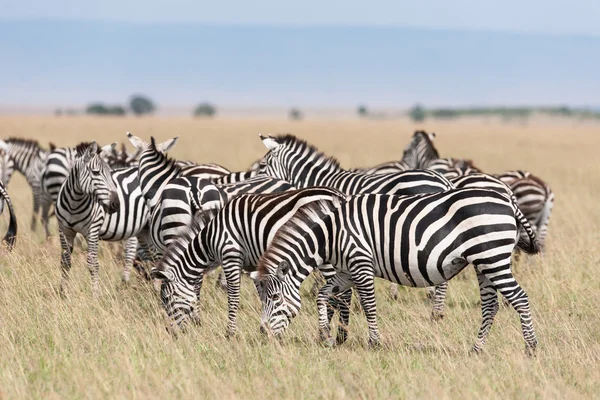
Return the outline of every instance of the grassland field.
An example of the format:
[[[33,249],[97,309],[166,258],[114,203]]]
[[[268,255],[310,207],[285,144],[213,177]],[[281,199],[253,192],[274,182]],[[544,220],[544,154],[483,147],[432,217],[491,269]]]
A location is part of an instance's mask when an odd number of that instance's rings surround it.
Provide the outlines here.
[[[379,324],[384,346],[379,351],[367,348],[367,327],[363,314],[354,306],[348,343],[334,349],[318,344],[316,306],[309,292],[309,281],[303,287],[304,305],[282,342],[269,341],[259,333],[259,301],[250,280],[244,279],[237,338],[226,340],[226,293],[215,287],[213,275],[204,286],[201,305],[202,325],[175,339],[166,332],[164,312],[152,287],[135,275],[127,288],[121,284],[122,265],[106,243],[101,244],[101,298],[93,300],[84,251],[76,248],[69,297],[61,300],[57,290],[60,279],[60,249],[55,218],[51,226],[53,237],[46,243],[41,230],[30,232],[31,192],[24,178],[15,174],[8,187],[19,221],[19,238],[14,252],[0,251],[0,397],[8,399],[120,398],[135,399],[172,398],[463,398],[597,398],[600,388],[600,246],[600,172],[598,158],[600,123],[541,119],[522,124],[468,120],[427,122],[421,127],[438,133],[436,144],[441,156],[472,158],[487,173],[519,168],[528,170],[548,181],[556,195],[545,255],[525,258],[515,275],[529,295],[539,342],[537,358],[526,358],[517,313],[503,306],[496,319],[485,352],[477,357],[468,354],[482,319],[475,273],[470,269],[451,282],[446,317],[442,322],[430,322],[430,306],[422,289],[401,289],[397,302],[387,296],[387,283],[379,280],[377,290]],[[49,140],[60,146],[94,139],[102,144],[126,141],[126,130],[147,139],[152,135],[159,140],[181,136],[171,155],[177,158],[219,163],[233,170],[242,170],[266,153],[257,133],[293,133],[339,159],[343,166],[367,166],[399,158],[416,126],[407,120],[375,121],[352,119],[319,119],[296,122],[273,118],[194,120],[187,118],[4,117],[0,117],[0,137],[16,136],[37,139],[47,148]],[[5,233],[8,218],[4,214],[0,228]]]

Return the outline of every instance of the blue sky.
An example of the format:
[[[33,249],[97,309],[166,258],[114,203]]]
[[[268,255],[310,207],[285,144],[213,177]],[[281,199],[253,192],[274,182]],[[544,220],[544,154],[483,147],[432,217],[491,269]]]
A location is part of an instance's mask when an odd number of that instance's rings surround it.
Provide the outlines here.
[[[600,0],[564,2],[529,0],[439,2],[431,0],[404,2],[306,1],[201,2],[185,0],[106,1],[98,2],[61,0],[25,2],[0,0],[0,107],[81,106],[93,101],[123,104],[132,93],[146,93],[163,106],[190,107],[201,101],[212,101],[220,106],[245,107],[336,107],[353,108],[360,103],[383,108],[406,108],[417,102],[437,106],[502,105],[549,105],[600,106]]]
[[[297,24],[386,25],[437,28],[492,30],[562,34],[569,33],[592,35],[600,35],[600,0],[590,0],[410,0],[308,0],[296,1],[274,0],[229,0],[209,1],[187,0],[105,0],[99,1],[65,0],[0,0],[0,18],[10,19],[35,18],[85,19],[148,22],[193,22],[239,24]]]

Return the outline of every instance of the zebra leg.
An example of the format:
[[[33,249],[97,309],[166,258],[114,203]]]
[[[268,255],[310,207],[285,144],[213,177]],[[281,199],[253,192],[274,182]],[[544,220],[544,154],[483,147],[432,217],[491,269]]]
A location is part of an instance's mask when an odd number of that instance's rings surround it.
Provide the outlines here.
[[[42,223],[44,227],[46,238],[47,240],[50,236],[49,225],[49,213],[52,203],[51,199],[47,198],[45,195],[42,199],[42,209],[41,214]]]
[[[315,297],[318,296],[320,290],[326,282],[322,272],[318,269],[313,270],[313,277],[314,279],[313,284],[310,290],[310,294]]]
[[[226,291],[228,286],[226,276],[225,278],[225,274],[222,268],[221,269],[218,276],[215,286]]]
[[[71,256],[73,248],[73,244],[75,233],[69,231],[64,233],[61,229],[59,233],[60,238],[61,248],[62,251],[61,256],[61,275],[60,294],[63,299],[66,295],[71,265]]]
[[[513,259],[512,264],[512,269],[513,273],[515,272],[517,267],[521,264],[521,260],[523,255],[522,251],[519,248],[515,248],[512,255]],[[506,297],[502,297],[502,305],[506,307],[507,307],[511,306]]]
[[[434,321],[438,321],[444,318],[444,307],[448,286],[448,281],[447,281],[435,287],[434,291],[433,300],[433,307],[431,315],[431,319]],[[427,289],[429,293],[429,288],[427,288]]]
[[[136,257],[138,244],[138,240],[137,237],[131,237],[126,241],[125,248],[125,260],[124,273],[122,279],[122,283],[128,284],[130,280],[130,276],[132,267]]]
[[[349,288],[339,294],[337,298],[337,308],[339,312],[339,319],[337,335],[336,340],[336,344],[339,345],[343,344],[347,340],[348,332],[348,328],[350,320],[350,308],[352,297],[352,290],[353,289]]]
[[[190,316],[191,321],[196,325],[201,325],[200,313],[199,309],[200,299],[200,295],[204,276],[207,271],[204,271],[204,273],[200,274],[200,277],[196,283],[195,288],[196,298],[196,302],[193,306]]]
[[[33,186],[32,185],[33,203],[33,212],[31,222],[31,229],[34,233],[37,227],[37,221],[39,217],[40,205],[40,191],[39,187]]]
[[[360,269],[367,269],[365,268],[356,267],[360,272],[352,276],[359,299],[367,320],[369,331],[369,338],[368,342],[370,347],[380,347],[380,336],[377,322],[376,305],[375,294],[374,277],[370,266],[368,266],[369,271],[360,271]]]
[[[483,349],[496,314],[498,310],[498,296],[496,288],[490,280],[483,274],[476,269],[480,292],[482,315],[482,321],[476,341],[471,351],[475,353],[480,353]]]
[[[98,252],[99,239],[97,231],[93,231],[88,233],[87,240],[88,247],[87,258],[88,267],[91,275],[92,287],[92,293],[95,299],[99,296],[99,279],[98,275],[99,271]]]
[[[399,291],[398,290],[398,284],[394,283],[391,283],[390,286],[389,292],[391,297],[393,300],[397,300]]]
[[[533,326],[528,295],[520,286],[513,276],[509,265],[508,268],[491,267],[487,270],[484,268],[482,272],[492,283],[499,292],[504,296],[519,315],[524,339],[526,344],[526,353],[531,356],[535,354],[535,350],[538,342]]]
[[[431,288],[433,287],[427,287],[426,290],[426,296],[428,300],[434,301],[435,297],[435,292],[436,294],[437,287]]]
[[[235,336],[237,315],[239,307],[240,295],[240,286],[242,266],[242,258],[236,259],[224,260],[223,265],[223,269],[227,282],[228,304],[228,325],[226,333],[226,337],[229,338]]]

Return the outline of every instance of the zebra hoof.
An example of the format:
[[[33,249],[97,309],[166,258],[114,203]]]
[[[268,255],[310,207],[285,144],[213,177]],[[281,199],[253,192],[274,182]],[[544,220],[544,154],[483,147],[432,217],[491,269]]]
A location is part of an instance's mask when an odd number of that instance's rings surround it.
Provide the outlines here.
[[[483,353],[483,349],[477,344],[475,344],[469,351],[469,355],[471,356],[475,356],[479,355]]]
[[[234,339],[236,335],[236,332],[234,330],[230,329],[228,329],[225,334],[225,338],[229,340]]]
[[[375,339],[369,338],[368,345],[368,347],[372,350],[378,350],[382,348],[382,347],[381,343],[379,339]]]
[[[436,322],[438,322],[444,319],[445,315],[444,312],[440,311],[433,310],[431,314],[431,321]]]
[[[525,350],[526,356],[531,358],[535,358],[536,357],[536,353],[537,341],[531,344],[527,344]]]
[[[324,347],[331,348],[335,346],[336,342],[332,337],[328,337],[330,338],[323,338],[322,337],[321,342]]]

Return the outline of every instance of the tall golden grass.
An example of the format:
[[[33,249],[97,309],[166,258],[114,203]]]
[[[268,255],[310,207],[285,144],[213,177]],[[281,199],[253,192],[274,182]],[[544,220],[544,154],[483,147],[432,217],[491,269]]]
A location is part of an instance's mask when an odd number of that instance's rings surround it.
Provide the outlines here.
[[[55,220],[52,227],[55,237],[45,243],[41,230],[30,233],[31,195],[23,177],[15,176],[8,186],[20,223],[17,247],[10,255],[3,249],[0,262],[0,390],[4,398],[163,398],[184,397],[211,398],[415,398],[553,398],[596,397],[600,388],[600,270],[598,263],[600,176],[597,152],[600,142],[598,124],[540,119],[526,125],[464,120],[455,122],[428,122],[424,127],[438,133],[437,145],[441,155],[471,158],[485,171],[496,172],[518,168],[529,170],[547,180],[557,195],[544,257],[529,257],[515,275],[530,296],[539,344],[537,358],[526,358],[517,314],[509,308],[500,309],[484,354],[475,357],[468,354],[480,324],[479,296],[473,271],[466,271],[466,279],[452,281],[445,320],[435,323],[429,320],[430,307],[422,290],[402,289],[398,302],[388,298],[386,282],[378,282],[378,314],[384,346],[381,350],[370,350],[366,344],[367,331],[364,316],[354,309],[348,342],[339,348],[324,348],[318,343],[316,307],[305,286],[303,308],[282,342],[270,342],[259,333],[259,303],[251,282],[244,280],[238,336],[225,340],[226,296],[210,278],[202,290],[202,325],[176,338],[168,335],[159,298],[149,285],[136,278],[128,288],[121,285],[122,265],[105,243],[101,246],[101,298],[93,300],[83,251],[76,248],[69,297],[61,300],[57,290],[60,279],[59,250]],[[158,140],[182,136],[171,154],[178,158],[218,163],[238,171],[266,153],[256,134],[292,132],[338,158],[344,166],[365,166],[399,158],[415,127],[409,121],[311,120],[295,123],[280,119],[224,119],[208,120],[141,118],[47,118],[1,117],[0,137],[22,136],[67,146],[91,138],[103,143],[126,140],[126,130],[147,139],[153,134]]]

